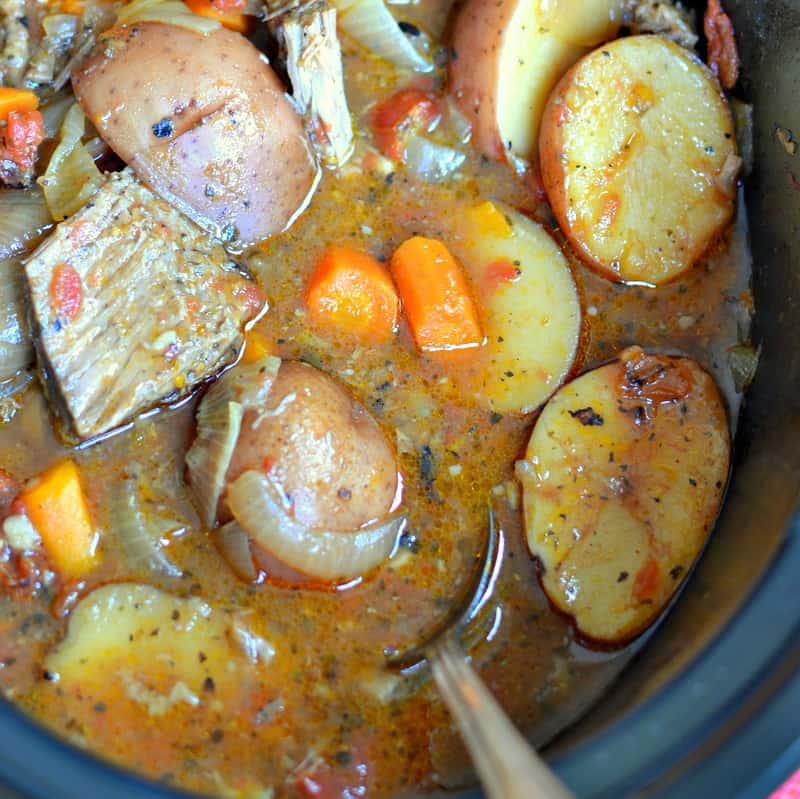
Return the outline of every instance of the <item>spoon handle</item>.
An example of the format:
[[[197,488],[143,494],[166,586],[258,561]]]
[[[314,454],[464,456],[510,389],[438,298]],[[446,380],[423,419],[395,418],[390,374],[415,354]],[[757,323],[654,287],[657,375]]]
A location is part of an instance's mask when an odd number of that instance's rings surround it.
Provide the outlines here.
[[[436,682],[459,728],[489,799],[575,799],[574,795],[565,787],[518,731],[468,661],[460,647],[451,636],[445,636],[431,647],[427,653]]]

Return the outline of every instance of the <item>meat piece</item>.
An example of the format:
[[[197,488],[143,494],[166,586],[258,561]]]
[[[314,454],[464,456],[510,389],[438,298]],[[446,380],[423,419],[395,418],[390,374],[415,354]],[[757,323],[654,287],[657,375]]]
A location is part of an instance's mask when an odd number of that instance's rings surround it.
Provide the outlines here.
[[[261,290],[240,273],[221,246],[134,179],[128,171],[110,175],[88,205],[57,228],[24,265],[33,309],[34,334],[40,366],[79,439],[86,440],[113,429],[154,404],[179,397],[232,362],[242,346],[242,325],[258,311],[263,303]]]
[[[25,0],[0,0],[0,18],[2,22],[3,38],[4,42],[0,58],[0,84],[9,86],[18,86],[30,59],[31,39],[27,22]]]
[[[683,7],[680,3],[664,2],[657,0],[644,0],[635,4],[631,26],[633,34],[657,34],[674,42],[689,50],[693,50],[698,42],[694,14],[691,10]]]
[[[324,2],[315,2],[310,5],[292,9],[282,18],[282,30],[286,52],[287,71],[292,85],[294,98],[305,118],[308,133],[317,150],[321,160],[326,166],[339,167],[351,156],[353,144],[353,130],[344,87],[341,50],[336,31],[336,10]]]

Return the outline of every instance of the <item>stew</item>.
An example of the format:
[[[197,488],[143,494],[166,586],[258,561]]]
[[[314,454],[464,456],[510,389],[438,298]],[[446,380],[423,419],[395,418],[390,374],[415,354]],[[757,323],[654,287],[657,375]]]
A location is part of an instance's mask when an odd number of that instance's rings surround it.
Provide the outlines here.
[[[731,22],[715,0],[702,22],[677,4],[633,1],[433,0],[387,5],[381,0],[336,0],[264,5],[257,0],[5,1],[0,8],[0,259],[0,685],[5,696],[67,740],[160,782],[223,797],[390,797],[469,784],[472,773],[452,722],[425,671],[397,671],[389,656],[420,643],[460,600],[485,539],[490,509],[502,533],[501,570],[469,652],[492,692],[537,745],[546,743],[596,701],[676,597],[708,539],[724,496],[737,413],[759,357],[748,339],[753,307],[740,178],[748,168],[748,107],[734,97],[739,67]]]

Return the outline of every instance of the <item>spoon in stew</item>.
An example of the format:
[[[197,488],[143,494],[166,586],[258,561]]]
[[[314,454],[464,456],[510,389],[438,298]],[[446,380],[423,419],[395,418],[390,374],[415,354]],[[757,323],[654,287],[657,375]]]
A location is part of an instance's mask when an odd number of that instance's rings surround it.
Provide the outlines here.
[[[476,672],[462,647],[462,640],[471,637],[480,612],[490,600],[500,569],[504,547],[503,531],[496,526],[493,510],[490,506],[486,540],[461,601],[455,603],[453,612],[447,616],[428,634],[424,643],[411,649],[387,655],[389,665],[405,674],[412,674],[429,666],[439,689],[460,731],[487,795],[491,799],[574,799],[574,795],[568,790],[520,733]]]

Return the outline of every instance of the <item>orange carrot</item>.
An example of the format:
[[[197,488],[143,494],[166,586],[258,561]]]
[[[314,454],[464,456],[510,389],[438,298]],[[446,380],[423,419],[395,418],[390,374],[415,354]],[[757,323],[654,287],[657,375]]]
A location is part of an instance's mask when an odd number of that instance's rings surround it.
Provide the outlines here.
[[[266,336],[258,330],[254,328],[245,333],[245,348],[240,362],[245,365],[255,363],[270,354],[272,348]]]
[[[193,13],[219,21],[224,27],[243,34],[247,34],[251,31],[254,18],[236,11],[245,7],[246,3],[238,0],[185,0],[186,4]]]
[[[38,96],[32,91],[8,87],[0,87],[0,120],[7,120],[9,115],[12,111],[23,112],[35,111],[38,107],[39,101]]]
[[[78,469],[73,461],[66,459],[50,467],[24,489],[19,498],[30,520],[41,537],[45,551],[64,580],[80,578],[90,571],[97,559],[96,548],[97,540],[80,480]]]
[[[382,341],[388,339],[396,329],[399,309],[398,297],[388,272],[382,264],[370,255],[349,246],[331,246],[325,251],[310,280],[306,294],[306,301],[310,316],[314,323],[336,328],[356,336],[365,341]]]
[[[484,342],[477,311],[461,266],[450,253],[444,244],[437,240],[415,236],[404,242],[396,251],[391,260],[391,271],[398,289],[406,315],[418,347],[423,351],[436,351],[478,346]]]

